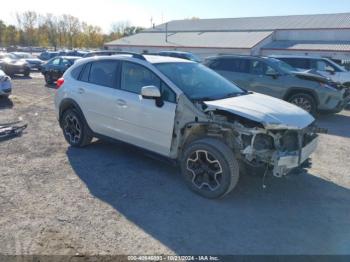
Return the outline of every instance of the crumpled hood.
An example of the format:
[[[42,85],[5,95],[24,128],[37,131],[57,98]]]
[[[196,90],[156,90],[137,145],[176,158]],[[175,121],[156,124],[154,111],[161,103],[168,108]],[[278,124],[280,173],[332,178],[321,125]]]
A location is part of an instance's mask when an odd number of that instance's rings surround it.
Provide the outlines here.
[[[298,71],[294,71],[296,72],[292,72],[292,74],[301,79],[307,80],[314,81],[322,83],[327,83],[331,80],[321,75],[314,73],[311,71],[304,71],[302,72]]]
[[[219,100],[211,101],[207,101],[204,103],[208,106],[207,111],[216,110],[223,110],[260,123],[263,124],[266,129],[302,129],[312,124],[315,120],[311,115],[302,109],[296,106],[279,99],[256,93]]]

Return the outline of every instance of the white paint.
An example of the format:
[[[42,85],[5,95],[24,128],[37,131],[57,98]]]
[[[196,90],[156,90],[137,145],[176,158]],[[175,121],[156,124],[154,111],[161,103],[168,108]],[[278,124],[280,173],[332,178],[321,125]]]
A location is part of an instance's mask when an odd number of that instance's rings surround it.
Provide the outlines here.
[[[208,110],[213,110],[218,109],[227,111],[235,114],[261,123],[268,129],[303,129],[312,123],[315,119],[308,113],[302,109],[296,106],[279,99],[256,93],[246,95],[220,100],[204,102],[209,106]]]

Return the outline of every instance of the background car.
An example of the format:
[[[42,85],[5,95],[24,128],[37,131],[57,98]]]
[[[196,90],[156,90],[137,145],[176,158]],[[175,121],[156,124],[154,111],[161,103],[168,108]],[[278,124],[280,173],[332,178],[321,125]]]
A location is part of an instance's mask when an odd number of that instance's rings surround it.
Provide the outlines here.
[[[42,65],[42,67],[41,71],[45,78],[46,83],[48,84],[52,84],[59,79],[70,66],[74,64],[74,62],[80,57],[66,56],[59,56],[53,58],[46,63]]]
[[[294,104],[302,108],[311,114],[315,114],[319,111],[338,112],[342,110],[346,105],[349,97],[346,97],[346,89],[339,90],[337,85],[333,85],[327,78],[320,76],[304,72],[299,72],[294,68],[280,60],[272,58],[263,57],[230,55],[219,56],[206,59],[205,64],[239,86],[248,90],[265,94],[282,99]]]
[[[326,58],[318,57],[302,56],[280,55],[270,56],[278,59],[283,61],[288,64],[300,70],[311,70],[331,79],[336,82],[343,84],[348,87],[350,87],[350,72],[343,67],[331,60]]]
[[[21,52],[15,52],[11,53],[13,54],[19,59],[24,59],[28,64],[31,69],[33,69],[40,70],[43,63],[43,61],[29,53]]]
[[[12,89],[11,78],[5,74],[1,69],[0,71],[0,97],[8,97],[11,93]]]
[[[37,57],[41,60],[46,61],[47,61],[59,55],[59,52],[47,51],[43,52]]]
[[[174,51],[162,51],[156,54],[162,56],[167,56],[172,57],[184,59],[195,62],[200,62],[200,59],[196,56],[193,54],[188,52]]]
[[[118,51],[102,50],[100,51],[94,51],[88,52],[82,57],[86,58],[96,56],[109,56],[114,55],[119,53]]]
[[[59,50],[58,56],[70,56],[83,57],[90,52],[87,51],[77,50],[61,50],[60,52]]]
[[[30,68],[28,64],[24,59],[20,59],[13,54],[9,53],[0,53],[0,66],[3,71],[8,75],[10,76],[14,76],[16,74],[22,74],[25,76],[29,76],[30,74]]]

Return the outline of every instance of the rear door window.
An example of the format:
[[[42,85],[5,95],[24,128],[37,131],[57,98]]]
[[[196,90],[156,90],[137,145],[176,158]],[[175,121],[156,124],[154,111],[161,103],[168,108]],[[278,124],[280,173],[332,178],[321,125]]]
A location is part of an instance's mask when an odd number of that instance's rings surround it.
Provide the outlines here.
[[[64,66],[68,66],[72,65],[72,61],[71,61],[67,59],[62,59],[61,61],[61,65]]]
[[[226,58],[224,59],[218,59],[212,62],[210,66],[210,68],[214,69],[215,70],[228,71],[232,71],[232,67],[233,68],[231,59],[226,59]]]
[[[251,74],[258,75],[266,75],[266,74],[275,72],[275,70],[270,66],[264,62],[262,61],[256,60],[252,60],[251,67],[251,71],[250,69]]]
[[[109,87],[113,88],[116,87],[117,79],[117,71],[118,61],[107,60],[105,61],[100,61],[92,62],[91,65],[89,77],[89,82],[93,84]]]
[[[52,65],[56,66],[60,65],[60,60],[62,59],[58,58],[55,58],[57,59],[53,59],[50,63]]]
[[[232,67],[232,71],[234,72],[243,73],[249,73],[250,67],[250,62],[252,62],[248,59],[241,58],[237,59],[233,59],[231,63]]]
[[[301,69],[311,69],[311,63],[310,59],[298,58],[277,58],[287,63],[293,67]]]
[[[223,59],[218,59],[211,62],[210,61],[209,67],[215,70],[219,70],[224,71],[242,73],[249,73],[250,64],[250,60],[249,59],[239,58],[221,58]]]

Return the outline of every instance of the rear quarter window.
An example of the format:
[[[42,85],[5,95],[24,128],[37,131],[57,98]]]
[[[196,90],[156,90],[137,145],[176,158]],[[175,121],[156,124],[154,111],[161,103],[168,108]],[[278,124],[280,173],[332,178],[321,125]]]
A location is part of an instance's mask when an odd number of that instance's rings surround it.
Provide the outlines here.
[[[85,64],[81,65],[80,65],[75,68],[71,71],[71,75],[75,80],[79,80],[79,77],[83,69],[84,65]]]

